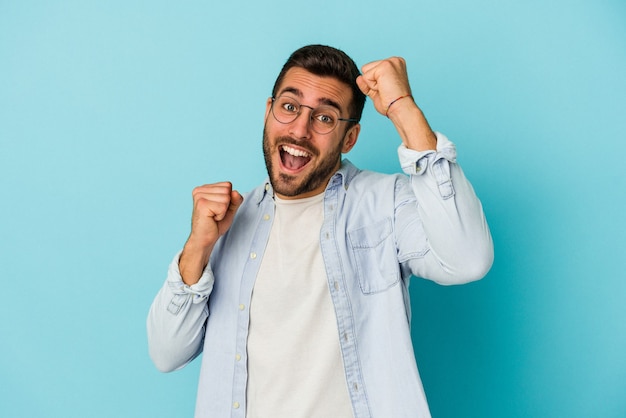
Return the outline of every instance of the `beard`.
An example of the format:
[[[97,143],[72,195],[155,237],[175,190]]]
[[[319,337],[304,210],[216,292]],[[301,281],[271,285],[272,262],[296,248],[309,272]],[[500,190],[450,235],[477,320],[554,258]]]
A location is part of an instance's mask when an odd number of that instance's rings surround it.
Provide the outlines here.
[[[296,145],[305,149],[314,157],[319,157],[319,150],[316,149],[306,141],[297,141],[289,137],[278,137],[271,143],[266,129],[264,126],[263,135],[263,151],[266,167],[274,192],[287,197],[294,197],[311,192],[328,182],[330,178],[336,170],[341,157],[342,141],[325,157],[318,161],[318,166],[313,168],[308,174],[292,175],[278,172],[272,161],[272,149],[278,149],[279,145],[290,144]]]

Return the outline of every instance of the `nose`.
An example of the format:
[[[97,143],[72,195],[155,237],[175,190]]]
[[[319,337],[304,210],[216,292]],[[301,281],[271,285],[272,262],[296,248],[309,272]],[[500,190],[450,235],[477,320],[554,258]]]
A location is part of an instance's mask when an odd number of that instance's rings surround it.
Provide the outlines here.
[[[308,106],[301,105],[300,111],[295,120],[290,124],[289,131],[290,134],[297,138],[306,139],[310,138],[311,134],[311,112],[314,110]]]

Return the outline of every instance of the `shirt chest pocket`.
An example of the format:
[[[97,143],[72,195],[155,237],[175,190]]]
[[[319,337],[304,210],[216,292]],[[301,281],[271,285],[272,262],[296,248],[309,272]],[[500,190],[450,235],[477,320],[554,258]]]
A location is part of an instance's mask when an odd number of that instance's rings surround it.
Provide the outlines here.
[[[360,286],[363,293],[368,294],[381,292],[395,285],[400,280],[400,274],[391,218],[386,219],[349,231],[348,238],[355,263]]]

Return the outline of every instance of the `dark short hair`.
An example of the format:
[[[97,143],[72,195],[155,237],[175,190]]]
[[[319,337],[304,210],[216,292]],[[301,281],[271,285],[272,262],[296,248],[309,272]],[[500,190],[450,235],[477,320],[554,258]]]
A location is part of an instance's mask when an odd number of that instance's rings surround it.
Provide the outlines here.
[[[301,48],[292,53],[282,68],[275,82],[272,92],[272,96],[275,97],[278,89],[284,78],[288,70],[295,67],[302,68],[318,76],[327,76],[332,77],[344,83],[350,87],[352,91],[352,101],[348,109],[350,118],[360,120],[364,106],[366,97],[355,82],[360,73],[354,61],[346,54],[340,50],[329,46],[321,45],[309,45]]]

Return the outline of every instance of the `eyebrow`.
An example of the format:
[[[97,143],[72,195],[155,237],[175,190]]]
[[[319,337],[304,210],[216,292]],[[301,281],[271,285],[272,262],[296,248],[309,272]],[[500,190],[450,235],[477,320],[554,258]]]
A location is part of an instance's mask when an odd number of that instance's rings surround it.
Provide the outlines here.
[[[323,97],[318,99],[318,105],[322,104],[327,105],[334,107],[341,112],[343,111],[341,107],[337,102],[333,100],[328,98]],[[278,95],[285,93],[291,93],[299,97],[299,98],[303,98],[303,94],[298,88],[292,87],[287,86],[280,91]]]

